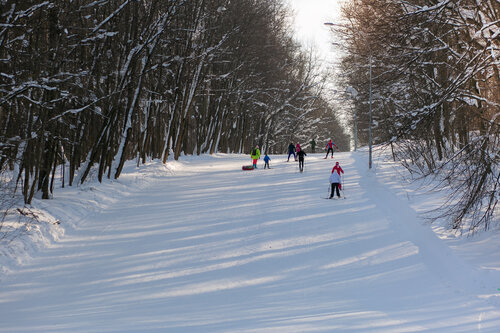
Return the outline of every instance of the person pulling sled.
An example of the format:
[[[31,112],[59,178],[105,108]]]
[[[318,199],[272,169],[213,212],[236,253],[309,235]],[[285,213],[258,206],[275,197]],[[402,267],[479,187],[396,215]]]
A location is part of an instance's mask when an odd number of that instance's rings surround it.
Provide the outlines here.
[[[252,150],[251,154],[251,158],[253,162],[253,168],[256,169],[257,169],[257,162],[259,158],[260,160],[260,152],[259,147],[257,144],[253,150]]]

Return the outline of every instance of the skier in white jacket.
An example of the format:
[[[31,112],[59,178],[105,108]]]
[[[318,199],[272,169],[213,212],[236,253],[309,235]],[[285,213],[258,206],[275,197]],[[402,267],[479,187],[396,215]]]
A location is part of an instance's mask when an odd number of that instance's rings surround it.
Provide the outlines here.
[[[329,181],[331,185],[331,193],[329,198],[332,199],[336,190],[337,197],[341,198],[340,197],[341,175],[344,172],[337,161],[335,166],[332,170],[332,172],[330,176]]]

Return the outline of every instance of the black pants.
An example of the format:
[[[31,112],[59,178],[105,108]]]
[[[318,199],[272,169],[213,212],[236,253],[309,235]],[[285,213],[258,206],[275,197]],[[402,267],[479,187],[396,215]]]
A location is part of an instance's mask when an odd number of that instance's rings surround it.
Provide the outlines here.
[[[334,195],[336,189],[337,198],[338,197],[340,197],[339,183],[332,183],[331,186],[331,192],[330,197],[331,199]]]
[[[303,171],[304,167],[304,158],[300,158],[299,156],[299,170],[302,171]]]
[[[265,162],[264,168],[265,170],[267,165],[267,168],[271,169],[270,168],[268,160],[267,162]]]
[[[327,157],[329,152],[331,151],[331,155],[333,158],[333,148],[328,148],[327,152],[325,157]]]

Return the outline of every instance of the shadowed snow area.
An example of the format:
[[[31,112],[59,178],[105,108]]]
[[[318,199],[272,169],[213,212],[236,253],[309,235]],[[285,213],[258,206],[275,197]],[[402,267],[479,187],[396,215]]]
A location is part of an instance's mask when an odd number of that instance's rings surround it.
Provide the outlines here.
[[[344,332],[500,332],[500,256],[498,231],[472,238],[456,237],[424,223],[418,214],[441,199],[437,194],[421,194],[416,187],[401,180],[395,164],[379,161],[374,170],[368,171],[366,151],[352,153],[337,153],[334,159],[323,159],[324,154],[310,154],[306,157],[305,172],[299,174],[297,162],[286,162],[285,155],[271,155],[271,170],[264,170],[262,161],[256,171],[241,171],[241,165],[250,163],[248,156],[219,154],[213,156],[187,157],[166,167],[156,162],[136,170],[132,162],[118,181],[97,185],[90,190],[58,189],[54,200],[41,202],[49,212],[60,215],[64,234],[3,275],[0,284],[0,332]],[[344,193],[347,199],[327,200],[328,178],[335,161],[339,161],[344,169]],[[85,215],[80,206],[88,204]],[[105,204],[96,198],[106,198]]]

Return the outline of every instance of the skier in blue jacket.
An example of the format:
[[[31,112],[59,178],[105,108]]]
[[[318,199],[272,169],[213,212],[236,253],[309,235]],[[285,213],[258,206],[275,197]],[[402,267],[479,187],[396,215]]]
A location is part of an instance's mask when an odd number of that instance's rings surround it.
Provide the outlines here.
[[[272,159],[266,154],[265,154],[264,161],[265,162],[264,169],[266,169],[266,165],[268,169],[270,169],[269,162]]]

